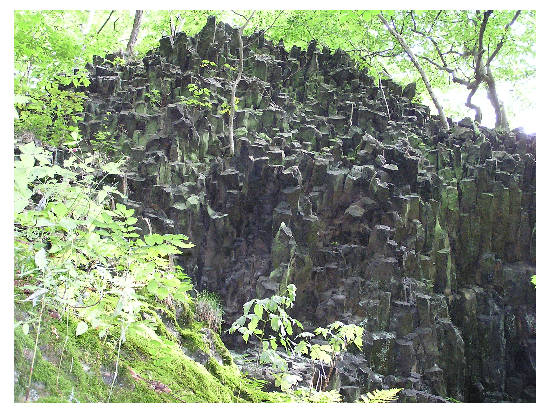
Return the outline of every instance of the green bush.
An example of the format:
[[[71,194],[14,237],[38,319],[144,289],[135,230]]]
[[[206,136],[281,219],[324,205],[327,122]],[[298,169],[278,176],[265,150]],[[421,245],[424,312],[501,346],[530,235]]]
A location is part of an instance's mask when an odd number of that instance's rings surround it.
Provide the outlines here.
[[[43,316],[47,311],[78,320],[75,335],[80,336],[92,329],[97,330],[99,337],[118,336],[118,354],[127,334],[152,327],[152,321],[145,316],[157,302],[170,296],[175,302],[186,303],[190,301],[188,291],[192,289],[191,281],[180,269],[170,264],[169,256],[192,246],[184,235],[170,234],[163,235],[155,234],[140,236],[134,211],[114,202],[113,194],[122,195],[114,188],[100,183],[97,178],[120,173],[121,162],[108,162],[99,154],[93,154],[82,160],[74,156],[64,161],[64,166],[52,165],[51,154],[31,142],[21,146],[14,163],[15,237],[15,303],[32,303],[32,309],[21,322],[23,333],[28,333],[32,324],[37,332],[36,344],[40,334]],[[155,297],[148,301],[147,295]]]
[[[200,322],[204,322],[210,329],[217,331],[221,328],[221,324],[223,320],[223,307],[219,296],[211,292],[204,291],[198,293],[195,299],[195,319]]]
[[[31,131],[42,141],[55,146],[76,141],[78,137],[78,122],[82,120],[81,114],[83,110],[84,93],[76,92],[74,88],[88,85],[89,81],[85,73],[80,70],[76,75],[70,76],[59,75],[39,82],[36,86],[17,91],[15,98],[16,116],[14,127],[16,132]]]

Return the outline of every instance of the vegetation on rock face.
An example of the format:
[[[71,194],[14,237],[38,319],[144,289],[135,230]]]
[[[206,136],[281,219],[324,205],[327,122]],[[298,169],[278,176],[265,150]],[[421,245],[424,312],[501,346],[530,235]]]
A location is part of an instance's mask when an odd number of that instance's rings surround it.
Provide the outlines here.
[[[472,100],[481,87],[485,87],[495,115],[495,126],[505,128],[518,113],[517,103],[523,101],[526,109],[535,103],[526,101],[527,86],[535,76],[535,11],[486,10],[462,10],[384,11],[390,29],[395,30],[417,55],[422,70],[438,93],[464,88],[466,108],[450,107],[452,113],[473,114],[479,123],[482,119],[481,104]],[[147,10],[140,18],[141,29],[132,48],[141,56],[156,44],[161,36],[168,36],[173,44],[177,32],[182,31],[192,36],[203,26],[209,14],[238,23],[246,35],[258,31],[277,42],[281,38],[287,48],[297,45],[305,48],[312,39],[320,46],[346,51],[375,77],[391,78],[390,74],[398,74],[400,82],[415,82],[421,97],[429,101],[419,71],[406,56],[406,52],[379,19],[377,10],[275,10],[240,13],[202,10],[198,11],[187,10],[153,11]],[[50,127],[48,135],[44,129],[56,120],[47,119],[54,113],[58,124],[69,121],[73,127],[77,120],[67,118],[79,112],[66,98],[58,99],[58,92],[48,90],[61,81],[54,77],[63,71],[72,80],[73,70],[91,62],[92,56],[121,51],[133,32],[135,19],[128,11],[108,11],[15,11],[15,93],[18,97],[20,112],[22,102],[29,103],[29,111],[36,116],[24,116],[16,125],[36,128],[42,138],[52,139],[63,132]],[[502,83],[515,85],[514,106],[505,104],[500,90]],[[43,118],[36,119],[39,108],[57,107],[60,113],[51,112]]]
[[[216,294],[209,292],[199,292],[194,301],[194,314],[197,321],[206,323],[207,327],[215,331],[219,331],[223,320],[223,307],[220,299]]]
[[[363,328],[352,324],[346,325],[339,321],[332,323],[325,328],[320,327],[315,329],[313,333],[305,332],[295,335],[293,331],[293,326],[303,329],[302,324],[286,314],[292,307],[296,297],[296,287],[292,284],[288,284],[285,296],[275,295],[269,298],[251,300],[243,305],[244,315],[235,321],[229,330],[230,333],[240,332],[246,343],[252,335],[258,340],[258,351],[257,362],[270,365],[276,378],[275,384],[283,391],[291,393],[294,397],[301,401],[314,402],[341,402],[339,393],[332,391],[326,392],[339,358],[352,345],[361,351]],[[308,388],[303,387],[296,389],[292,389],[302,378],[288,373],[288,364],[276,352],[281,345],[288,354],[308,355],[311,360],[311,369],[317,369]],[[367,394],[365,401],[372,403],[378,403],[396,400],[396,394],[402,389],[391,389]],[[313,338],[318,340],[322,337],[323,343],[312,343]],[[320,363],[320,367],[315,365],[316,361]],[[249,313],[253,305],[254,312]]]
[[[241,376],[220,340],[212,332],[209,346],[205,333],[195,332],[184,316],[175,317],[186,312],[191,300],[187,292],[193,287],[188,278],[168,257],[192,246],[184,235],[164,234],[140,235],[134,211],[114,201],[122,196],[112,184],[108,185],[109,178],[120,174],[121,163],[107,162],[99,155],[73,155],[62,161],[52,162],[52,154],[30,142],[19,147],[15,163],[15,287],[16,315],[15,336],[16,400],[103,402],[107,401],[172,402],[269,401],[278,398],[262,392],[256,383]],[[195,301],[196,316],[211,328],[219,328],[222,309],[212,295],[200,294]],[[206,367],[194,361],[182,350],[184,345],[189,348],[196,347],[208,360]],[[163,318],[168,318],[171,329],[166,327]]]
[[[154,234],[149,221],[129,203],[127,158],[121,154],[125,136],[118,136],[108,111],[99,130],[89,134],[89,145],[80,145],[84,114],[103,113],[98,102],[84,98],[90,82],[85,66],[93,61],[93,56],[113,52],[102,60],[106,78],[123,66],[132,69],[161,35],[173,46],[187,34],[199,31],[209,14],[226,16],[223,12],[193,11],[137,11],[135,18],[125,11],[15,11],[15,129],[19,137],[14,164],[15,228],[14,237],[15,289],[15,401],[54,402],[341,402],[342,396],[328,386],[345,352],[363,348],[363,327],[337,322],[297,334],[303,325],[291,316],[297,288],[291,282],[298,258],[312,267],[312,260],[289,249],[288,264],[281,265],[272,277],[282,276],[285,293],[246,302],[243,314],[228,331],[239,332],[246,343],[254,336],[258,345],[257,363],[270,366],[281,393],[263,391],[262,383],[242,375],[220,337],[224,311],[220,298],[206,291],[191,297],[192,281],[172,259],[194,246],[184,234]],[[510,123],[497,84],[502,81],[521,82],[534,76],[534,11],[441,11],[384,11],[385,20],[377,18],[378,11],[260,11],[232,17],[240,25],[232,45],[233,62],[200,60],[199,74],[206,76],[222,75],[232,83],[232,94],[222,97],[191,76],[181,84],[177,108],[196,114],[214,108],[215,117],[230,119],[230,142],[233,138],[232,122],[240,99],[236,95],[243,70],[243,51],[260,38],[283,39],[288,52],[293,45],[309,45],[303,77],[314,63],[317,46],[349,51],[357,67],[375,75],[388,112],[389,84],[381,81],[399,70],[400,79],[412,82],[398,94],[412,100],[416,89],[425,92],[418,79],[421,72],[438,93],[458,84],[469,92],[465,105],[474,112],[477,123],[483,119],[480,107],[471,100],[480,88],[486,87],[495,112],[497,128],[508,129]],[[436,280],[435,289],[449,295],[457,289],[456,275],[452,269],[450,233],[436,213],[433,217],[437,271],[445,276]],[[166,107],[168,85],[152,75],[143,91],[140,114],[158,113]],[[281,357],[282,349],[288,354],[308,357],[315,375],[308,388],[295,389],[300,377],[290,373],[288,363]],[[443,215],[459,209],[458,204],[469,198],[465,179],[458,188],[444,187]],[[395,401],[402,388],[368,392],[361,400],[368,403]],[[393,176],[402,167],[387,163],[382,156],[380,166]],[[235,189],[241,184],[238,172],[224,177]],[[304,215],[311,215],[311,207],[301,196],[297,202]],[[209,141],[202,136],[195,136],[201,143],[199,158],[207,152]],[[243,97],[244,114],[260,94]],[[170,148],[170,161],[181,159],[182,147]],[[185,207],[199,209],[198,196],[185,200]],[[459,160],[455,171],[441,169],[438,174],[464,174]],[[365,140],[346,161],[350,164],[366,150],[359,151]],[[418,62],[413,66],[404,53],[413,49]],[[276,109],[264,112],[262,122],[277,116]],[[349,216],[362,215],[366,210],[356,205]],[[212,218],[224,218],[208,206],[207,211]],[[286,244],[278,252],[273,244],[271,252],[286,255]],[[296,175],[286,179],[302,183],[299,169]],[[472,123],[473,136],[482,136],[476,124]],[[270,151],[270,157],[285,156],[283,151]],[[271,137],[261,133],[259,141],[271,142]],[[424,143],[417,144],[427,158],[434,154],[423,150]],[[351,127],[355,107],[352,103],[349,123]],[[188,159],[197,160],[197,153],[188,152]],[[379,202],[386,193],[380,185]],[[243,128],[233,131],[240,138]],[[406,41],[395,41],[396,33]],[[441,109],[442,124],[447,121]]]

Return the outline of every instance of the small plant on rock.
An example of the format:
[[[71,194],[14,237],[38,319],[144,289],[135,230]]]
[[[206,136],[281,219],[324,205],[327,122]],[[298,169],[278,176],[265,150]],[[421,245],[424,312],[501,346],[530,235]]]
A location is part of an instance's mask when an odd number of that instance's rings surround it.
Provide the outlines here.
[[[324,328],[317,328],[313,333],[303,332],[296,337],[304,339],[297,344],[291,339],[294,333],[293,327],[303,328],[302,324],[288,315],[287,310],[293,306],[296,296],[296,285],[289,284],[285,296],[275,295],[269,298],[251,300],[243,305],[244,315],[235,321],[229,330],[230,334],[239,331],[246,343],[252,335],[259,341],[257,361],[262,364],[270,364],[275,372],[275,384],[285,391],[289,391],[301,378],[295,375],[289,374],[286,361],[276,352],[280,345],[289,353],[309,355],[312,361],[317,360],[330,366],[329,374],[324,374],[317,384],[313,383],[308,397],[315,397],[316,392],[321,390],[325,391],[339,357],[352,344],[361,349],[363,328],[353,324],[347,325],[337,321]],[[322,336],[328,344],[311,344],[310,340],[316,336]],[[268,329],[273,334],[266,335]],[[249,312],[253,307],[253,313]]]
[[[152,89],[148,92],[144,93],[144,96],[149,99],[149,103],[150,102],[152,106],[156,107],[160,106],[161,99],[160,98],[160,91],[157,89]]]
[[[223,307],[220,299],[215,293],[205,291],[197,294],[195,301],[195,318],[197,321],[206,323],[207,327],[215,331],[220,329],[223,318]]]
[[[304,338],[296,346],[295,351],[301,354],[309,355],[312,360],[317,360],[329,366],[329,370],[326,374],[322,366],[314,381],[313,386],[317,391],[322,390],[326,390],[338,361],[342,353],[346,351],[349,346],[354,345],[360,350],[362,347],[362,340],[363,328],[353,324],[346,325],[339,321],[330,324],[325,328],[320,327],[315,329],[313,333],[307,332],[300,333],[297,338]],[[316,336],[322,336],[327,342],[327,344],[311,344],[310,340]]]
[[[211,102],[209,101],[210,91],[208,88],[199,88],[196,84],[192,83],[187,85],[187,88],[191,95],[192,96],[187,97],[183,96],[180,97],[180,102],[185,105],[190,106],[211,108],[212,106]]]
[[[238,331],[246,343],[252,335],[259,341],[257,357],[257,362],[263,364],[270,364],[275,372],[276,383],[283,391],[287,391],[301,378],[287,373],[288,369],[287,362],[277,354],[276,350],[281,346],[288,352],[292,350],[294,344],[291,339],[293,332],[293,327],[303,328],[301,323],[290,316],[287,312],[293,305],[296,295],[296,285],[289,284],[284,296],[277,295],[263,299],[254,299],[244,304],[244,315],[235,321],[229,330],[229,334]],[[268,329],[273,333],[266,336]],[[252,307],[254,312],[249,313]]]

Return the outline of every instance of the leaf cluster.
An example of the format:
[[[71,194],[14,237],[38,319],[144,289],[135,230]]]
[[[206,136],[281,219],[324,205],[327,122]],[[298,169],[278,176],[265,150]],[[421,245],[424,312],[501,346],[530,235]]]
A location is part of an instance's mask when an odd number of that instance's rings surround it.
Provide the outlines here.
[[[288,315],[288,309],[292,307],[296,297],[296,288],[294,284],[288,284],[285,296],[275,295],[269,298],[251,300],[243,305],[244,314],[235,321],[229,330],[229,333],[239,332],[246,343],[252,335],[259,341],[258,358],[259,363],[271,365],[275,372],[276,384],[285,392],[290,390],[301,378],[288,373],[287,362],[276,352],[280,345],[289,353],[300,355],[308,355],[312,361],[317,360],[335,367],[337,358],[352,345],[362,349],[362,340],[363,328],[352,324],[346,325],[339,321],[329,324],[326,328],[318,327],[313,333],[305,332],[295,335],[293,327],[303,328],[301,323]],[[324,338],[326,344],[311,343],[312,338]],[[254,312],[249,313],[252,307]],[[300,339],[298,343],[293,340]]]
[[[15,258],[16,280],[16,299],[20,301],[31,301],[34,307],[40,301],[50,310],[80,318],[76,335],[83,334],[90,326],[104,336],[115,328],[120,330],[123,338],[128,328],[140,328],[148,323],[141,313],[151,306],[148,295],[162,301],[168,297],[177,302],[186,303],[191,300],[187,292],[193,288],[190,280],[178,267],[171,265],[169,257],[193,246],[184,235],[174,234],[141,236],[133,210],[122,204],[114,203],[112,197],[123,195],[110,185],[101,185],[102,179],[110,174],[121,173],[122,162],[107,162],[97,153],[82,159],[74,156],[66,160],[63,166],[52,164],[51,155],[33,143],[20,146],[20,152],[15,161]],[[31,317],[30,322],[37,321]]]
[[[209,101],[210,91],[208,88],[199,88],[196,84],[192,83],[187,85],[187,88],[189,92],[189,96],[180,96],[180,102],[187,106],[202,107],[211,108],[213,104]]]

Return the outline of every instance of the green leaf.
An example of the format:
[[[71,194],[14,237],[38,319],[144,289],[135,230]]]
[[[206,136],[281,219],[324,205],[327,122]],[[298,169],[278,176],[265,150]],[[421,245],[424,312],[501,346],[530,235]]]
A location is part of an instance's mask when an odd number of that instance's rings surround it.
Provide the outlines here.
[[[62,217],[66,215],[68,211],[68,209],[64,204],[59,202],[54,202],[56,203],[50,203],[50,205],[49,205],[51,209],[58,217]]]
[[[15,95],[14,98],[14,103],[19,105],[23,105],[29,102],[31,99],[30,97],[22,95]]]
[[[254,308],[254,312],[261,320],[263,313],[263,307],[258,303],[257,303]]]
[[[51,221],[47,219],[42,217],[38,217],[36,223],[35,227],[49,227],[54,226],[54,223]]]
[[[29,331],[29,325],[28,323],[24,323],[22,326],[23,331],[25,335],[28,335]]]
[[[79,336],[85,333],[88,329],[88,325],[85,321],[81,321],[77,324],[76,331],[76,336]]]
[[[248,315],[250,308],[252,305],[254,301],[255,300],[252,300],[247,302],[243,305],[244,315]]]
[[[159,288],[159,284],[156,280],[152,280],[148,283],[147,288],[147,289],[150,293],[155,294],[156,294]]]
[[[271,319],[271,327],[274,331],[278,331],[280,324],[280,320],[278,316],[273,316]]]
[[[256,328],[260,319],[256,317],[252,318],[248,325],[248,329],[252,331]]]
[[[145,235],[144,239],[147,244],[147,245],[152,246],[157,244],[161,244],[163,242],[163,238],[162,235],[156,234]]]
[[[62,228],[68,232],[70,232],[77,228],[79,222],[71,218],[65,217],[64,217],[60,219],[59,224]]]
[[[157,292],[156,293],[157,297],[162,300],[164,300],[170,293],[167,287],[162,286],[160,287],[159,287]]]
[[[119,164],[115,162],[109,162],[101,166],[102,171],[103,171],[108,174],[111,174],[116,175],[120,174]]]
[[[246,318],[244,315],[240,317],[233,323],[232,328],[235,327],[234,330],[238,327],[239,327],[243,326],[246,320]]]
[[[308,354],[308,345],[305,341],[301,341],[296,345],[295,350],[298,354]]]
[[[366,395],[361,396],[361,400],[366,403],[387,403],[393,401],[397,399],[397,394],[404,389],[400,388],[393,388],[390,389],[375,390],[366,394]]]

